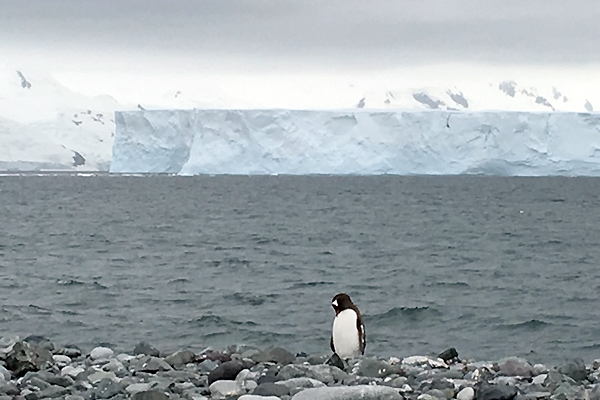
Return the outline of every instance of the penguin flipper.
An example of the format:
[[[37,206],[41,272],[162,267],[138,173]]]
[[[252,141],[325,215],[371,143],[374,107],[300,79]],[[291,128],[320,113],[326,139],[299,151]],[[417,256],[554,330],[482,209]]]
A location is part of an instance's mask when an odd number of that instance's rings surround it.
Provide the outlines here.
[[[335,353],[335,350],[333,340],[333,336],[331,336],[330,341],[330,346],[331,350]]]

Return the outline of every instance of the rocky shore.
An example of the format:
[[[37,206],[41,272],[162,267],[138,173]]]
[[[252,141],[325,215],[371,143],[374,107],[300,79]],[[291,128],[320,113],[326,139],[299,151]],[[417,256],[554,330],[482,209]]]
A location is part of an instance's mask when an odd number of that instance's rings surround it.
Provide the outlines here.
[[[233,346],[221,351],[207,349],[196,353],[186,348],[167,355],[148,343],[140,342],[129,354],[116,354],[111,348],[97,347],[87,354],[74,345],[56,346],[45,337],[31,336],[21,340],[16,337],[0,338],[0,400],[18,399],[23,400],[57,399],[76,400],[112,399],[157,400],[176,399],[197,400],[209,399],[272,400],[352,400],[356,399],[465,400],[600,400],[600,359],[587,366],[582,360],[575,359],[558,366],[534,365],[523,359],[512,357],[494,361],[461,360],[455,349],[449,349],[436,356],[413,356],[402,359],[366,357],[344,361],[325,355],[292,354],[284,349],[276,347],[264,350],[248,346]]]

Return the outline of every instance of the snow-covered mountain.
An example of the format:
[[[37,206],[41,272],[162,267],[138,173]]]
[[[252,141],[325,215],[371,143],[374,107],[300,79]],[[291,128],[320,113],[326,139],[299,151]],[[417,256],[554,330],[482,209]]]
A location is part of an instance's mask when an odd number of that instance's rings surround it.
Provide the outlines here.
[[[116,133],[114,111],[166,109],[256,109],[279,108],[314,109],[349,109],[354,108],[408,110],[453,110],[473,112],[488,110],[551,112],[555,111],[592,112],[600,107],[600,92],[591,89],[588,93],[548,84],[531,87],[524,82],[506,80],[482,84],[468,82],[458,85],[419,86],[373,90],[367,86],[350,84],[330,90],[323,96],[312,94],[300,96],[293,92],[277,91],[275,87],[268,87],[249,93],[236,92],[234,87],[223,90],[216,84],[199,88],[192,85],[178,84],[157,98],[147,99],[141,93],[138,102],[131,104],[121,104],[109,94],[98,96],[86,96],[63,85],[49,74],[26,68],[10,68],[0,66],[0,170],[53,170],[108,171],[111,163],[114,137]]]

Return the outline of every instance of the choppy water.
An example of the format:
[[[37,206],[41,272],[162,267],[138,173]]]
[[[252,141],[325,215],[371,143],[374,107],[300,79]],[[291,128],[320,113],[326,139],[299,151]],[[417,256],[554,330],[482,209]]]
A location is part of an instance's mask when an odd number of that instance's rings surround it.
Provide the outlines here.
[[[24,177],[0,177],[0,334],[43,334],[58,344],[75,343],[88,350],[99,343],[130,352],[139,340],[147,340],[165,351],[189,345],[194,350],[237,343],[282,346],[294,351],[327,353],[333,312],[329,302],[336,292],[348,291],[365,316],[368,337],[367,354],[402,356],[435,353],[453,345],[464,358],[495,359],[513,354],[548,363],[578,356],[588,360],[600,357],[600,178],[386,177]]]

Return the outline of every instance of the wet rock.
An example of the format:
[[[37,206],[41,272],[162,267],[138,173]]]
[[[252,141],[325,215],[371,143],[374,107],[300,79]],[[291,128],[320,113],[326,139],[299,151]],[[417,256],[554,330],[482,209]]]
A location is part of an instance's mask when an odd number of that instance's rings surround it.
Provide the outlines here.
[[[438,358],[442,359],[443,361],[447,363],[451,363],[460,362],[459,358],[457,357],[459,356],[457,350],[454,348],[449,348],[438,355]]]
[[[567,376],[568,376],[577,381],[581,381],[586,379],[588,375],[587,369],[583,360],[578,358],[579,359],[574,359],[560,366],[558,369],[559,372]]]
[[[287,395],[290,393],[290,389],[284,385],[273,383],[264,383],[259,385],[253,390],[252,394],[256,395],[267,396],[277,396],[279,397]]]
[[[168,364],[174,368],[178,368],[183,366],[194,361],[196,357],[195,353],[190,350],[184,349],[172,354],[168,356],[164,359]]]
[[[354,386],[350,387],[339,386],[335,387],[325,387],[306,389],[293,396],[291,400],[377,400],[402,400],[403,398],[396,389],[385,386]]]
[[[97,347],[92,350],[90,354],[90,358],[93,360],[107,359],[111,358],[114,354],[113,350],[109,348],[103,347]]]
[[[155,390],[151,390],[149,391],[145,391],[136,393],[130,397],[133,400],[169,400],[169,396],[165,393],[160,391]]]
[[[515,386],[507,385],[489,384],[482,382],[477,386],[476,395],[476,400],[510,400],[514,399],[518,392],[517,388]]]
[[[236,381],[230,380],[219,380],[212,383],[209,388],[211,394],[211,398],[223,399],[230,396],[237,396],[244,393],[245,391]]]
[[[159,357],[160,355],[160,351],[146,341],[140,341],[135,347],[133,351],[134,356],[135,355],[146,355],[155,357]]]
[[[514,357],[510,357],[501,361],[499,367],[499,373],[506,376],[517,376],[530,377],[534,374],[533,367],[526,360]]]
[[[327,365],[301,365],[292,364],[284,366],[279,372],[278,375],[282,380],[292,379],[290,378],[306,377],[318,380],[326,384],[329,384],[342,381],[350,376],[348,374],[338,368]]]
[[[8,354],[6,360],[7,367],[19,378],[29,371],[37,371],[43,368],[46,364],[52,362],[52,354],[46,349],[36,347],[24,341],[21,341],[14,344],[12,349]]]
[[[233,360],[231,361],[225,362],[220,365],[208,374],[208,381],[209,385],[219,380],[234,380],[239,373],[245,368],[245,364],[241,361],[237,360]]]

